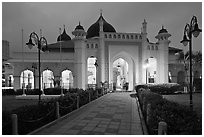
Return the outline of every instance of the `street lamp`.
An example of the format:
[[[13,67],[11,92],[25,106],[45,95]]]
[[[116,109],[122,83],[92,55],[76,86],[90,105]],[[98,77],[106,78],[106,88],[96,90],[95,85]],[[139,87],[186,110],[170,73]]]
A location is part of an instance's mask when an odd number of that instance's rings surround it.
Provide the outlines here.
[[[97,82],[97,69],[98,65],[97,58],[96,59],[94,65],[96,68],[96,84]]]
[[[33,31],[30,35],[29,42],[25,44],[28,45],[29,48],[32,49],[32,47],[36,45],[38,49],[38,63],[39,79],[39,103],[41,100],[41,80],[40,65],[40,50],[45,51],[48,49],[47,44],[47,40],[43,37],[41,35],[40,39],[39,36],[34,32]],[[32,38],[34,40],[34,44],[32,40]],[[42,46],[44,45],[45,47]]]
[[[149,62],[148,58],[145,62],[144,68],[146,69],[146,85],[148,82],[148,71],[147,70],[149,66]]]
[[[192,95],[192,89],[193,91],[192,86],[192,34],[194,37],[198,37],[199,34],[202,30],[198,28],[197,19],[196,15],[195,17],[194,15],[191,20],[190,24],[186,24],[185,28],[184,29],[184,33],[183,40],[179,43],[181,43],[185,46],[187,46],[189,42],[189,51],[190,69],[189,67],[190,75],[190,86],[189,84],[190,90],[190,108],[194,109],[193,108]]]

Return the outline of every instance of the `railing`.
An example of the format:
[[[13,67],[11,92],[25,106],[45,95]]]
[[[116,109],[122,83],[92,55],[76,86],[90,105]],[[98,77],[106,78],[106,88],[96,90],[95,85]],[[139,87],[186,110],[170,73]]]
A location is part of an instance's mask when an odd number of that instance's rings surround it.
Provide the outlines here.
[[[86,44],[86,48],[89,49],[97,49],[98,47],[98,43],[92,42],[91,44],[90,42]]]
[[[104,38],[108,40],[123,40],[128,41],[126,40],[131,41],[141,41],[142,39],[142,35],[138,33],[104,33]]]
[[[91,88],[96,89],[97,85],[98,84],[88,84],[88,88]]]

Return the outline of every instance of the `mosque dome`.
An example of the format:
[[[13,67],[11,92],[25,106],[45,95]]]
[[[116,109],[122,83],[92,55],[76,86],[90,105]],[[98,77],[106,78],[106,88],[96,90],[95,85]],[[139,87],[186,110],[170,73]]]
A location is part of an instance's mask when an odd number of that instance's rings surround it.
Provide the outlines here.
[[[67,41],[71,40],[71,37],[70,36],[66,34],[65,27],[64,25],[64,30],[62,34],[58,36],[57,41],[57,42],[62,41]]]
[[[84,30],[83,26],[80,25],[80,21],[78,26],[76,26],[75,30]]]
[[[158,34],[163,33],[167,33],[169,32],[165,29],[164,29],[163,25],[161,30],[160,30]]]
[[[103,22],[103,32],[116,32],[116,31],[112,25],[107,22],[106,21],[103,17],[102,14],[101,14],[98,20],[88,28],[87,33],[86,39],[87,37],[87,39],[90,38],[99,36],[100,27],[99,22],[102,18]]]

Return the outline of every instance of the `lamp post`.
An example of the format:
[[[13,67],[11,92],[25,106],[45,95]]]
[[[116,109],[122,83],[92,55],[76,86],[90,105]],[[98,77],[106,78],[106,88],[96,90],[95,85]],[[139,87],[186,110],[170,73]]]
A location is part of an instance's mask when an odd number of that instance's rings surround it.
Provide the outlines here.
[[[29,42],[25,44],[28,45],[29,48],[32,49],[32,47],[36,45],[38,49],[38,63],[39,79],[39,103],[41,100],[41,80],[40,65],[40,50],[45,51],[48,49],[47,44],[47,40],[43,37],[41,35],[40,39],[39,36],[34,32],[33,31],[30,35]],[[34,44],[32,40],[32,38],[34,40]],[[42,46],[45,45],[45,48]]]
[[[189,94],[190,92],[190,108],[193,109],[192,94],[192,89],[193,91],[192,86],[192,34],[194,37],[198,37],[199,34],[202,30],[198,28],[197,19],[196,15],[195,17],[194,15],[191,20],[190,24],[186,24],[185,28],[184,29],[184,33],[183,40],[180,42],[185,46],[187,46],[189,42],[189,61],[190,59],[189,63],[190,67],[189,66],[190,78],[190,84],[189,82],[190,86],[189,84],[190,89]]]
[[[97,69],[98,65],[97,58],[96,59],[94,65],[96,68],[96,84],[97,82]]]
[[[149,66],[149,61],[148,58],[145,62],[145,66],[144,67],[146,70],[146,85],[148,82],[148,71],[147,70]]]

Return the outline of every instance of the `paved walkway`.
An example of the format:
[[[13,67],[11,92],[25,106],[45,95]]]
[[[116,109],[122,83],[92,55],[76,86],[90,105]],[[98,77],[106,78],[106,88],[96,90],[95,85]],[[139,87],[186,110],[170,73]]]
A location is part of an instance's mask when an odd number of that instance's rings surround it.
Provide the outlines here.
[[[102,135],[143,135],[141,123],[135,98],[131,98],[130,94],[135,94],[132,92],[120,92],[118,93],[110,93],[96,100],[81,108],[62,120],[56,123],[43,129],[33,134],[40,135],[44,134],[47,135]]]

